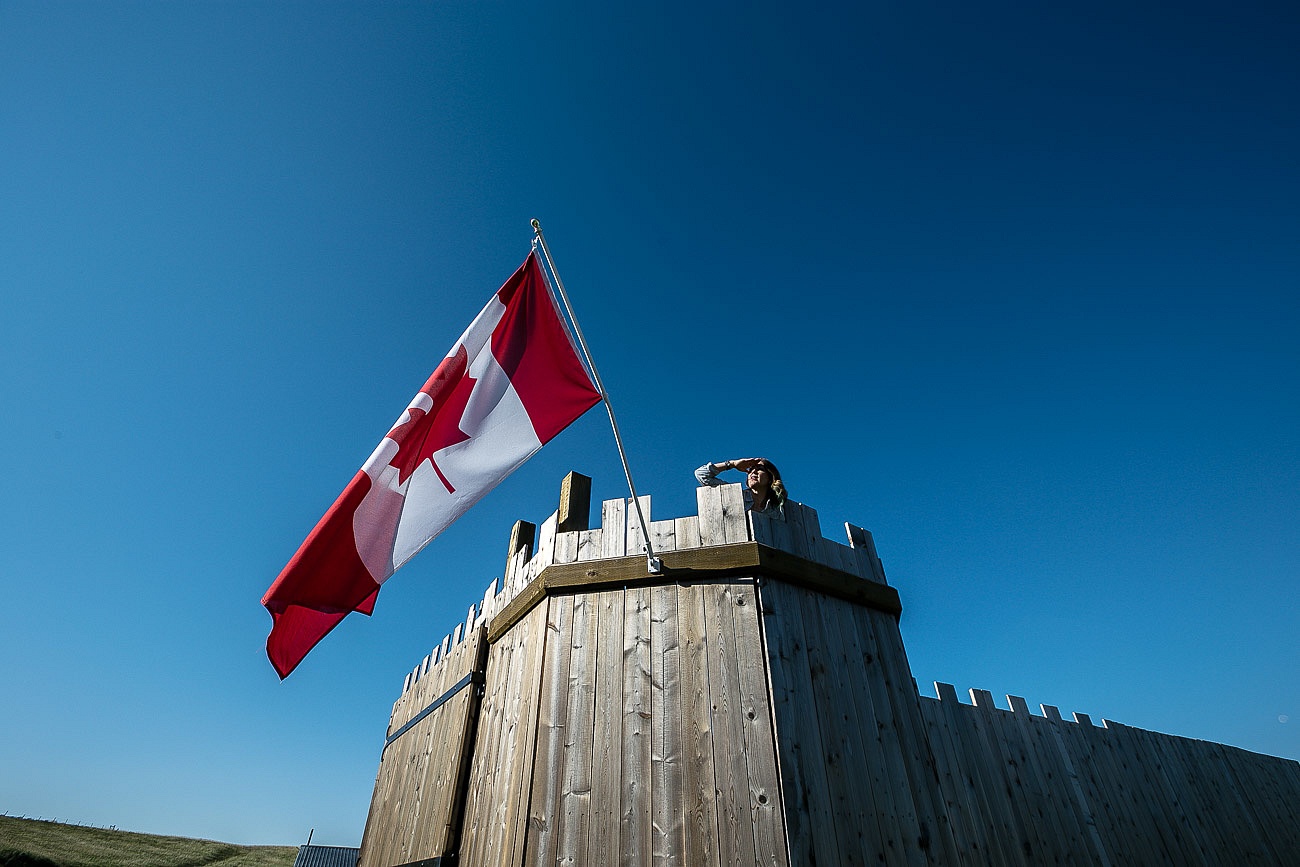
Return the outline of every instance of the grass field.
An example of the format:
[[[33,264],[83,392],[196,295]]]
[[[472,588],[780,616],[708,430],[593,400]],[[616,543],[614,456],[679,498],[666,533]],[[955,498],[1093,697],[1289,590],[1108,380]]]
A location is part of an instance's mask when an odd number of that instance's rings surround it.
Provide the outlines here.
[[[0,816],[0,867],[207,867],[214,864],[223,867],[291,867],[297,852],[297,846],[242,846],[205,840],[151,835]]]

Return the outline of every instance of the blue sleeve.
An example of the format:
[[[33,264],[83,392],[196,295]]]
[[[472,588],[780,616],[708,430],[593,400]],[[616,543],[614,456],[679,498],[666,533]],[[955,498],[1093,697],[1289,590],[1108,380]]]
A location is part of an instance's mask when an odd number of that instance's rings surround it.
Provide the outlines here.
[[[712,463],[707,463],[695,470],[695,476],[698,482],[703,486],[716,487],[723,484],[717,477],[721,467]]]

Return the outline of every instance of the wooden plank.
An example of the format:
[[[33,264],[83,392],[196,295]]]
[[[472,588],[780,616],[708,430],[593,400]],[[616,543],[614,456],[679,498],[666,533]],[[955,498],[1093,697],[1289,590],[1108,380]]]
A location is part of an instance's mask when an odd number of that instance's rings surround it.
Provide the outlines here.
[[[764,581],[760,588],[762,619],[772,687],[772,700],[777,750],[780,760],[783,807],[791,864],[841,864],[832,814],[818,714],[809,710],[814,707],[805,633],[798,597],[806,592],[780,582]]]
[[[674,535],[676,543],[675,550],[684,550],[702,547],[702,540],[698,516],[688,516],[674,520]]]
[[[555,561],[556,530],[558,522],[558,513],[553,513],[543,521],[539,529],[537,546],[530,563],[529,577],[534,579],[541,570]]]
[[[1106,840],[1108,852],[1118,863],[1172,863],[1172,856],[1162,841],[1158,829],[1152,827],[1153,818],[1150,812],[1150,805],[1144,803],[1140,793],[1134,790],[1135,779],[1130,770],[1119,765],[1113,751],[1113,738],[1107,737],[1105,731],[1095,728],[1087,714],[1075,712],[1073,726],[1066,727],[1082,745],[1089,767],[1096,775],[1095,792],[1090,794],[1094,803],[1104,804],[1106,814],[1111,820],[1112,835]]]
[[[474,631],[480,619],[481,602],[476,601],[469,606],[464,628],[464,634],[467,641],[471,639]]]
[[[1197,836],[1192,829],[1177,781],[1170,774],[1169,759],[1164,753],[1160,738],[1149,732],[1124,726],[1113,726],[1104,730],[1107,735],[1127,757],[1143,769],[1147,783],[1144,787],[1148,798],[1157,807],[1165,822],[1171,848],[1177,848],[1181,864],[1207,864],[1205,853]]]
[[[887,580],[883,564],[879,556],[871,533],[867,531],[866,536],[867,547],[869,555],[877,580],[881,583],[887,583]]]
[[[573,649],[573,613],[574,597],[566,595],[552,599],[547,625],[543,664],[543,683],[539,708],[536,759],[533,765],[526,852],[530,862],[541,864],[555,864],[558,844],[558,824],[565,772],[567,715],[570,705],[570,661]]]
[[[1096,829],[1089,802],[1084,798],[1076,770],[1060,742],[1059,731],[1062,722],[1049,719],[1044,712],[1043,716],[1029,715],[1023,718],[1032,734],[1045,783],[1053,792],[1052,798],[1063,835],[1076,841],[1069,851],[1065,863],[1096,864],[1109,865],[1109,859]]]
[[[652,810],[651,821],[651,856],[656,867],[670,867],[683,864],[685,797],[682,757],[683,742],[681,720],[682,693],[680,672],[678,622],[678,590],[674,584],[660,584],[651,589],[651,642],[650,657],[654,673],[651,685],[651,724],[653,743],[651,789]]]
[[[702,546],[723,545],[726,541],[722,494],[722,488],[703,486],[696,489],[698,517]]]
[[[577,561],[581,562],[598,559],[602,556],[603,544],[603,531],[600,527],[592,530],[579,531],[578,536],[578,554]]]
[[[676,528],[676,521],[671,519],[662,521],[652,521],[650,525],[650,534],[652,543],[657,554],[676,550],[675,532]]]
[[[1082,831],[1074,824],[1072,810],[1065,788],[1055,784],[1059,772],[1050,754],[1043,754],[1035,719],[1023,697],[1008,694],[1006,698],[1010,711],[999,716],[1004,733],[1012,748],[1011,753],[1017,763],[1028,794],[1027,814],[1041,843],[1042,858],[1057,864],[1072,864],[1074,853],[1087,844]]]
[[[867,530],[847,522],[845,527],[848,544],[855,566],[854,573],[865,580],[876,580],[866,549]]]
[[[1230,852],[1236,852],[1240,863],[1269,863],[1277,859],[1267,852],[1259,837],[1253,833],[1238,834],[1253,825],[1253,818],[1236,810],[1236,803],[1220,789],[1218,771],[1208,743],[1204,742],[1155,734],[1166,743],[1183,788],[1186,792],[1190,820],[1210,863],[1221,863]]]
[[[589,529],[591,489],[592,479],[584,475],[571,471],[562,480],[559,506],[557,512],[558,516],[557,533],[566,533]]]
[[[716,867],[720,864],[716,838],[718,833],[711,703],[712,689],[709,678],[709,661],[710,649],[704,613],[704,585],[679,585],[678,590],[679,659],[682,688],[681,725],[684,742],[684,826],[683,863],[692,867]]]
[[[602,501],[602,520],[601,557],[605,558],[616,557],[623,557],[626,553],[626,530],[627,526],[626,509],[628,501],[620,498]]]
[[[475,749],[470,771],[470,780],[462,824],[460,853],[464,864],[481,863],[488,833],[494,793],[493,787],[495,771],[500,767],[499,756],[505,740],[501,736],[503,713],[503,694],[509,679],[509,656],[513,648],[510,642],[500,642],[490,647],[486,665],[486,681],[480,708]]]
[[[1006,796],[1001,808],[1004,828],[1020,853],[1020,864],[1036,865],[1044,854],[1025,814],[1023,785],[1014,763],[1006,752],[1002,729],[995,715],[1003,712],[996,705],[989,690],[973,688],[969,691],[975,710],[970,716],[996,771],[998,784],[1004,789]]]
[[[557,533],[556,537],[554,562],[558,564],[569,564],[577,561],[579,553],[579,531]]]
[[[528,563],[530,559],[531,548],[522,548],[517,550],[511,560],[508,570],[508,580],[504,589],[503,602],[508,603],[514,600],[528,583]]]
[[[1000,863],[990,844],[985,830],[975,777],[977,770],[966,765],[952,730],[951,719],[944,705],[945,701],[957,702],[955,691],[951,685],[935,683],[937,699],[922,698],[920,704],[928,735],[938,766],[944,805],[949,815],[957,848],[970,862],[994,865]]]
[[[1090,762],[1097,768],[1098,787],[1103,793],[1101,802],[1107,805],[1108,811],[1114,818],[1115,833],[1112,854],[1119,863],[1155,863],[1168,862],[1171,856],[1162,843],[1157,829],[1153,829],[1149,805],[1145,803],[1140,792],[1134,788],[1135,779],[1128,768],[1120,766],[1114,753],[1114,741],[1102,730],[1095,728],[1087,715],[1075,712],[1072,729],[1075,736],[1084,742]]]
[[[535,737],[529,721],[531,698],[536,693],[537,677],[531,670],[530,652],[538,642],[531,640],[539,633],[538,619],[546,617],[546,606],[539,606],[512,628],[505,638],[492,648],[492,659],[489,666],[489,687],[494,667],[502,682],[495,692],[499,713],[494,750],[491,741],[484,755],[492,763],[484,775],[484,806],[480,813],[481,828],[477,861],[468,858],[467,863],[480,863],[483,858],[514,858],[519,851],[515,841],[519,803],[521,777],[530,757]]]
[[[459,850],[459,837],[463,819],[464,797],[468,781],[472,756],[473,733],[476,729],[480,708],[480,694],[477,687],[470,686],[463,689],[463,698],[457,698],[458,702],[464,701],[467,710],[462,714],[458,711],[454,718],[456,729],[452,734],[455,757],[449,770],[452,775],[440,802],[445,805],[442,812],[444,841],[441,845],[442,852],[454,852]],[[485,670],[488,646],[485,628],[481,625],[475,629],[472,646],[467,648],[465,662],[461,670],[467,669],[481,676]]]
[[[1236,748],[1212,743],[1210,747],[1220,767],[1227,786],[1233,791],[1235,800],[1240,804],[1239,815],[1249,816],[1250,826],[1241,836],[1272,857],[1275,863],[1300,853],[1300,825],[1293,821],[1295,804],[1300,802],[1300,762],[1260,755]]]
[[[518,577],[515,572],[531,557],[536,531],[535,525],[529,522],[517,520],[512,528],[508,544],[505,570],[502,585],[503,589],[509,590],[512,597],[517,588]],[[526,552],[522,557],[518,556],[522,550]]]
[[[516,675],[520,692],[513,739],[515,745],[510,777],[512,788],[506,792],[507,801],[503,826],[505,859],[507,863],[521,863],[526,847],[526,833],[538,727],[538,711],[543,653],[548,642],[547,625],[551,600],[540,605],[515,629],[522,632],[519,640],[523,647],[522,663]]]
[[[916,822],[914,844],[927,861],[954,863],[958,858],[947,815],[942,806],[937,770],[920,715],[919,698],[903,648],[896,619],[858,606],[845,606],[841,603],[850,627],[857,633],[858,669],[867,673],[866,680],[875,710],[887,756],[897,749],[911,798],[911,812]],[[883,589],[878,585],[858,580],[858,586]],[[900,797],[900,807],[908,806]]]
[[[627,521],[626,539],[624,550],[625,554],[630,555],[646,555],[645,540],[641,528],[641,515],[649,522],[651,514],[651,503],[649,495],[644,495],[637,498],[641,508],[641,514],[639,516],[630,497],[627,501],[626,513]]]
[[[1264,827],[1278,827],[1277,821],[1267,814],[1259,815],[1247,808],[1239,780],[1228,760],[1228,749],[1219,744],[1209,744],[1205,761],[1212,768],[1213,780],[1210,787],[1217,801],[1229,805],[1224,822],[1218,825],[1218,846],[1221,853],[1234,850],[1245,854],[1243,861],[1250,863],[1281,863],[1280,853]],[[1259,782],[1253,774],[1245,778],[1250,791],[1259,791]],[[1281,851],[1300,852],[1300,844]],[[1282,821],[1281,825],[1294,827],[1295,823]],[[1275,791],[1270,793],[1274,798],[1280,795]]]
[[[1214,824],[1215,851],[1221,861],[1226,860],[1226,853],[1237,851],[1243,863],[1280,863],[1282,859],[1260,825],[1277,826],[1276,820],[1270,821],[1263,816],[1257,817],[1253,811],[1248,809],[1239,789],[1238,780],[1227,760],[1227,748],[1217,744],[1207,744],[1201,759],[1208,775],[1207,788],[1214,803],[1223,806],[1216,812]],[[1251,791],[1259,791],[1259,781],[1250,778],[1249,787]],[[1300,852],[1300,845],[1288,850]],[[1271,792],[1272,797],[1278,797],[1278,793]]]
[[[591,803],[597,669],[598,594],[581,593],[573,596],[573,614],[572,645],[570,657],[563,780],[555,861],[539,859],[537,863],[573,864],[585,861],[588,850],[591,815]]]
[[[1241,863],[1274,863],[1279,859],[1255,826],[1255,817],[1240,809],[1239,802],[1224,789],[1228,779],[1222,774],[1212,743],[1183,738],[1168,738],[1170,747],[1178,762],[1178,770],[1191,794],[1189,806],[1193,811],[1191,817],[1204,845],[1208,861],[1220,863],[1232,852],[1237,852]],[[1255,789],[1271,803],[1278,793],[1269,790],[1266,780],[1258,780]]]
[[[432,720],[427,718],[388,747],[398,760],[398,796],[390,817],[392,824],[386,847],[392,858],[399,864],[408,861],[413,839],[420,820],[427,774],[430,763],[431,742],[438,732]],[[451,667],[449,663],[437,667],[431,675],[426,675],[418,681],[403,715],[403,724],[411,719],[440,694],[440,689]]]
[[[1234,814],[1243,818],[1232,837],[1241,847],[1257,854],[1255,860],[1259,863],[1281,863],[1295,859],[1295,854],[1300,852],[1300,828],[1294,820],[1294,806],[1300,799],[1300,762],[1260,755],[1236,748],[1215,744],[1207,744],[1220,775],[1238,807]]]
[[[498,584],[498,580],[494,579],[486,587],[480,607],[480,624],[486,626],[496,614],[496,604]]]
[[[873,538],[870,532],[860,527],[846,523],[850,543],[860,564],[862,571],[862,577],[882,584],[886,582],[882,565],[876,552]]]
[[[622,751],[623,680],[622,675],[624,614],[625,604],[623,591],[605,591],[598,596],[598,624],[594,738],[594,760],[591,795],[591,828],[585,863],[605,865],[617,862],[620,851],[620,809],[621,799],[620,770]],[[612,525],[606,523],[605,530],[609,531]]]
[[[1044,737],[1050,744],[1055,746],[1064,776],[1060,782],[1073,803],[1078,825],[1081,830],[1086,851],[1079,859],[1080,863],[1093,863],[1107,867],[1111,867],[1112,862],[1098,829],[1091,802],[1087,796],[1078,769],[1074,763],[1074,756],[1063,735],[1066,723],[1062,720],[1058,709],[1048,705],[1040,705],[1044,718],[1043,728],[1046,733]]]
[[[694,550],[665,552],[662,558],[665,571],[678,581],[760,573],[767,578],[787,581],[815,589],[820,592],[895,615],[902,612],[897,590],[889,586],[863,581],[852,574],[753,543],[733,543]],[[494,642],[548,592],[573,590],[580,587],[591,588],[653,584],[664,580],[664,575],[647,573],[644,557],[632,556],[594,562],[555,564],[545,569],[538,579],[509,600],[494,619],[489,630],[489,640]]]
[[[952,830],[953,836],[959,848],[968,855],[974,851],[970,844],[970,835],[966,826],[963,805],[960,798],[964,791],[954,784],[953,768],[948,754],[949,747],[942,731],[938,709],[930,707],[937,704],[937,700],[924,695],[919,695],[920,715],[923,727],[922,732],[934,759],[939,782],[937,804],[944,814]]]
[[[931,817],[923,812],[920,785],[907,761],[911,758],[903,739],[905,721],[901,719],[889,689],[889,672],[866,623],[858,623],[855,616],[861,612],[839,600],[822,597],[818,600],[825,633],[826,656],[841,695],[851,697],[859,736],[856,745],[862,769],[851,783],[859,787],[869,780],[870,793],[857,798],[871,797],[880,834],[878,845],[886,847],[884,860],[888,863],[926,864],[934,832],[933,825],[923,827],[922,823]]]
[[[775,547],[774,536],[772,527],[774,511],[751,511],[748,514],[750,537],[755,542]]]
[[[776,512],[767,512],[768,517],[769,531],[772,537],[771,548],[793,554],[793,538],[787,510],[783,509]]]
[[[1172,747],[1177,739],[1172,737],[1103,721],[1109,732],[1112,728],[1134,738],[1138,752],[1151,759],[1155,759],[1155,768],[1166,791],[1166,809],[1174,818],[1174,827],[1178,830],[1181,844],[1190,855],[1188,863],[1214,863],[1209,857],[1200,829],[1192,817],[1196,808],[1192,797],[1193,791],[1179,771],[1177,753]]]
[[[426,721],[389,746],[384,755],[392,754],[394,776],[393,783],[393,796],[389,805],[389,826],[383,845],[388,859],[395,863],[402,863],[409,848],[412,831],[418,817],[423,785],[423,776],[428,764],[428,751],[427,742],[434,728]],[[435,668],[432,674],[426,674],[416,680],[397,717],[393,731],[407,723],[438,695],[437,688],[450,667],[449,662]],[[417,666],[418,673],[422,666]]]
[[[805,557],[816,562],[825,562],[819,559],[820,546],[823,536],[820,529],[818,514],[813,507],[803,504],[799,504],[800,518],[797,529],[802,533],[802,537],[796,544],[804,553]]]
[[[783,509],[787,534],[783,540],[787,544],[781,548],[790,554],[803,559],[811,559],[806,547],[806,535],[803,528],[803,505],[792,500],[788,500],[784,505]]]
[[[453,726],[447,724],[450,717],[466,712],[467,706],[456,700],[464,698],[460,692],[403,735],[402,739],[410,739],[417,756],[413,766],[415,773],[414,788],[416,795],[405,817],[406,826],[398,853],[403,863],[441,853],[441,848],[435,853],[433,848],[443,842],[436,803],[440,787],[445,788],[446,780],[438,781],[445,775]],[[455,653],[425,679],[434,684],[427,695],[431,701],[442,695],[455,681],[456,669],[461,667],[461,653]]]
[[[704,607],[708,646],[707,660],[712,697],[713,750],[715,767],[715,788],[717,792],[718,845],[722,864],[747,865],[756,863],[750,805],[750,789],[744,747],[743,711],[737,671],[732,608],[735,584],[719,582],[704,586]]]
[[[507,639],[493,644],[489,652],[485,686],[462,833],[461,855],[463,863],[472,864],[484,863],[488,853],[500,851],[500,835],[497,830],[502,788],[502,774],[510,741],[507,728],[509,693],[514,677],[512,662],[517,650],[517,633],[512,633]]]
[[[653,747],[652,739],[651,614],[651,588],[628,588],[625,594],[622,660],[623,708],[621,718],[621,738],[622,742],[620,794],[619,863],[625,867],[649,867],[651,855],[651,763]]]
[[[850,550],[845,546],[828,539],[822,538],[818,541],[818,561],[833,568],[849,574],[855,575],[856,564],[853,560]]]
[[[743,490],[740,485],[725,485],[717,489],[720,493],[722,514],[721,518],[723,542],[734,543],[750,541]]]
[[[368,867],[389,867],[392,863],[386,840],[393,826],[393,813],[390,803],[395,785],[395,772],[396,755],[390,756],[386,750],[381,758],[361,843],[360,862]],[[402,711],[405,702],[401,698],[395,704],[387,733],[394,731],[398,724],[393,722]]]
[[[447,768],[452,757],[448,755],[452,733],[455,729],[452,718],[467,713],[468,705],[463,702],[464,695],[458,693],[456,699],[447,702],[404,734],[394,745],[406,739],[413,751],[412,778],[408,781],[413,797],[410,808],[402,818],[404,827],[397,854],[402,863],[443,854],[445,820],[439,821],[437,802],[439,789],[446,787]],[[455,683],[463,663],[463,653],[454,653],[421,680],[430,685],[421,704],[425,706],[438,698]]]
[[[1156,769],[1148,766],[1133,751],[1131,743],[1121,735],[1119,729],[1108,730],[1095,728],[1087,714],[1075,713],[1076,719],[1086,724],[1085,729],[1101,748],[1115,770],[1112,785],[1129,792],[1128,802],[1134,811],[1136,828],[1155,847],[1161,859],[1168,863],[1194,863],[1175,829],[1176,820],[1168,810],[1166,799],[1160,795]]]
[[[1095,799],[1096,773],[1086,763],[1086,749],[1074,731],[1078,726],[1063,720],[1058,709],[1054,706],[1043,704],[1041,708],[1043,712],[1067,775],[1067,783],[1080,820],[1088,836],[1090,852],[1095,853],[1095,857],[1084,863],[1094,863],[1109,866],[1116,863],[1112,846],[1105,837],[1111,829],[1102,827],[1111,824],[1106,812],[1106,806]]]
[[[906,864],[900,843],[894,834],[896,811],[888,799],[892,784],[881,771],[881,763],[869,763],[864,751],[863,740],[869,730],[874,737],[875,721],[870,711],[857,706],[861,696],[855,695],[843,664],[833,655],[839,644],[830,633],[834,626],[832,615],[825,610],[828,601],[817,595],[799,591],[800,614],[806,635],[811,636],[806,647],[815,712],[821,729],[822,756],[830,805],[831,824],[836,834],[839,859],[836,863],[849,866],[871,863]]]
[[[966,772],[981,838],[984,842],[983,862],[992,865],[1009,865],[1022,863],[1023,855],[1013,833],[1009,832],[1010,821],[1005,812],[1005,794],[1000,767],[985,747],[975,731],[977,709],[960,703],[954,688],[947,684],[936,684],[954,754]]]
[[[788,867],[786,832],[781,805],[781,790],[776,757],[766,658],[759,621],[760,607],[755,583],[741,583],[733,586],[732,621],[740,715],[749,785],[750,820],[753,831],[756,863],[773,867]]]

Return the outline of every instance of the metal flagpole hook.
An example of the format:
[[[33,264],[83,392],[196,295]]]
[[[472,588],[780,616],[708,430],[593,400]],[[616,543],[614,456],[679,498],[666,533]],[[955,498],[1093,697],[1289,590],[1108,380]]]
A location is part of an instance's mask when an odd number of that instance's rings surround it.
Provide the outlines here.
[[[660,574],[663,570],[661,561],[655,554],[648,533],[648,528],[632,478],[621,436],[608,393],[603,385],[569,300],[562,281],[555,266],[538,220],[534,218],[530,222],[535,233],[534,246],[540,246],[575,332],[581,349],[591,371],[592,377],[606,407],[620,458],[630,490],[632,503],[637,514],[646,551],[648,572]]]

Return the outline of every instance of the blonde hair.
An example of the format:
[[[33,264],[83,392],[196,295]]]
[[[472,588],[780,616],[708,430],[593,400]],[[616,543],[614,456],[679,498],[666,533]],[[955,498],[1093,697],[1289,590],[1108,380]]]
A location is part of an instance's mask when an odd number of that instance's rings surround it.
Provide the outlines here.
[[[762,465],[770,474],[773,478],[773,482],[769,488],[768,495],[768,500],[774,500],[778,506],[783,506],[787,499],[788,495],[779,471],[771,461],[765,458],[760,459]]]
[[[769,499],[774,497],[778,506],[783,506],[787,499],[788,495],[782,481],[775,481],[769,490]]]

